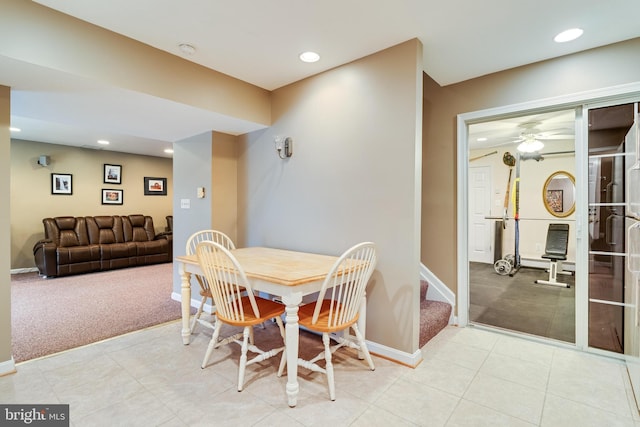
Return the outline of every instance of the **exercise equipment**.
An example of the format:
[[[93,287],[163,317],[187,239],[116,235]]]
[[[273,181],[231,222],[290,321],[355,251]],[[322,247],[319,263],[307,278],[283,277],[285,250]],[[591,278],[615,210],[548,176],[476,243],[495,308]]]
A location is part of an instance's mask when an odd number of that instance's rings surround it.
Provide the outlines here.
[[[511,185],[511,180],[513,167],[516,163],[516,158],[508,151],[503,154],[503,163],[509,167],[509,172],[507,186],[505,193],[504,205],[503,216],[503,228],[506,228],[506,222],[508,210],[509,196]]]
[[[503,154],[503,163],[509,167],[509,172],[507,186],[505,193],[504,206],[502,222],[503,228],[506,228],[506,223],[508,218],[507,213],[508,215],[509,198],[511,187],[511,182],[513,167],[517,165],[517,159],[508,151]],[[513,270],[516,266],[516,261],[518,252],[516,246],[516,256],[509,254],[498,260],[494,264],[494,270],[500,275],[510,275]],[[517,167],[517,174],[518,176],[519,172]],[[516,233],[517,231],[517,221],[516,223]],[[517,185],[515,189],[518,189]],[[516,244],[517,246],[517,239]]]
[[[515,196],[514,205],[515,240],[514,247],[514,262],[513,267],[509,273],[509,276],[512,277],[518,272],[521,267],[521,260],[519,250],[519,224],[520,218],[519,218],[520,180],[520,168],[521,156],[518,152],[516,160]]]
[[[515,164],[516,170],[516,177],[514,183],[513,199],[515,232],[514,247],[514,255],[507,255],[494,263],[494,270],[501,275],[508,275],[512,277],[518,272],[521,267],[521,259],[519,251],[519,215],[520,169],[520,154],[518,153],[515,158],[507,151],[503,157],[503,162],[511,167],[511,164]],[[508,206],[509,188],[505,197],[505,207],[503,221],[506,224]],[[506,155],[508,154],[510,158]],[[510,185],[510,176],[509,183]]]
[[[474,157],[469,159],[470,162],[486,157],[497,154],[499,152],[496,150],[489,153],[482,155]]]
[[[497,260],[494,264],[494,270],[500,275],[509,275],[514,266],[514,262],[515,258],[512,254],[507,254],[501,259]]]
[[[557,274],[564,274],[571,275],[571,272],[562,271],[562,261],[567,259],[568,242],[569,232],[569,224],[561,223],[553,223],[549,224],[545,248],[545,253],[541,257],[550,260],[549,276],[549,280],[535,280],[535,284],[544,284],[568,288],[569,286],[567,283],[557,282]]]

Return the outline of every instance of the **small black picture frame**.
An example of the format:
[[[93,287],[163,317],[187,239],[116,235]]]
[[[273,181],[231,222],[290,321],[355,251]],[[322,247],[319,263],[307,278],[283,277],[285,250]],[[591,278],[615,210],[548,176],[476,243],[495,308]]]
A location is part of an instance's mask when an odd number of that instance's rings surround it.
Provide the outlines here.
[[[72,195],[72,174],[55,173],[51,173],[51,194],[58,195]]]
[[[102,205],[123,205],[123,190],[119,189],[102,189]]]
[[[167,178],[153,177],[144,177],[144,195],[162,195],[167,196]]]
[[[122,165],[104,164],[104,169],[103,182],[106,183],[117,184],[121,184],[122,174]]]

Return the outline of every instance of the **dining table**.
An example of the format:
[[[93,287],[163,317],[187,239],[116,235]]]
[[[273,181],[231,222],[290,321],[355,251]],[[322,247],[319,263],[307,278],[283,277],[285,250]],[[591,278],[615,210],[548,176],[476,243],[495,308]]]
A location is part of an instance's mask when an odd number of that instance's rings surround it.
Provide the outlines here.
[[[285,306],[285,333],[287,368],[287,377],[286,392],[289,407],[296,407],[299,385],[297,378],[299,341],[298,309],[304,296],[320,291],[325,278],[339,257],[334,256],[266,247],[245,247],[231,250],[231,252],[245,271],[253,289],[279,298]],[[182,327],[181,331],[183,344],[187,345],[190,341],[191,274],[203,275],[196,255],[175,256],[181,280],[181,303]],[[366,315],[366,299],[361,305],[358,326],[363,336],[365,335]]]

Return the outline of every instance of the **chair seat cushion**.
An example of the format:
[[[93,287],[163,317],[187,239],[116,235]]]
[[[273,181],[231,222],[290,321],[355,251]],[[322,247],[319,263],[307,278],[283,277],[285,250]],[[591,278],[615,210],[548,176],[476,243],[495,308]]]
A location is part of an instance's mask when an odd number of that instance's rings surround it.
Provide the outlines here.
[[[329,315],[331,306],[331,300],[327,299],[323,300],[321,309],[318,317],[318,321],[313,325],[312,322],[314,311],[317,303],[315,302],[304,305],[299,308],[298,317],[299,315],[299,324],[309,329],[319,332],[325,332],[329,333],[342,330],[354,324],[358,319],[358,313],[354,318],[350,319],[346,322],[333,326],[329,326]]]
[[[239,321],[225,317],[219,310],[217,314],[218,319],[233,326],[250,326],[259,324],[269,319],[284,315],[285,305],[256,296],[254,297],[260,313],[259,317],[255,316],[251,304],[249,297],[245,296],[241,298],[244,315],[244,321]]]
[[[542,258],[552,260],[558,261],[559,260],[565,260],[567,259],[566,255],[560,254],[552,254],[548,253],[543,255],[542,254]]]

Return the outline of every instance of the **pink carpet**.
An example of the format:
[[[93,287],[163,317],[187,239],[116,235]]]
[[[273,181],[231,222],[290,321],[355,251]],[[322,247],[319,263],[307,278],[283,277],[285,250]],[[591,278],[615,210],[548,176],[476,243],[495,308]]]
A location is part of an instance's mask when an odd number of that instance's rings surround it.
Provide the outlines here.
[[[35,273],[11,275],[12,346],[14,361],[19,362],[47,355],[180,318],[181,312],[180,303],[171,299],[172,287],[172,263],[162,264],[56,278],[43,279]]]

